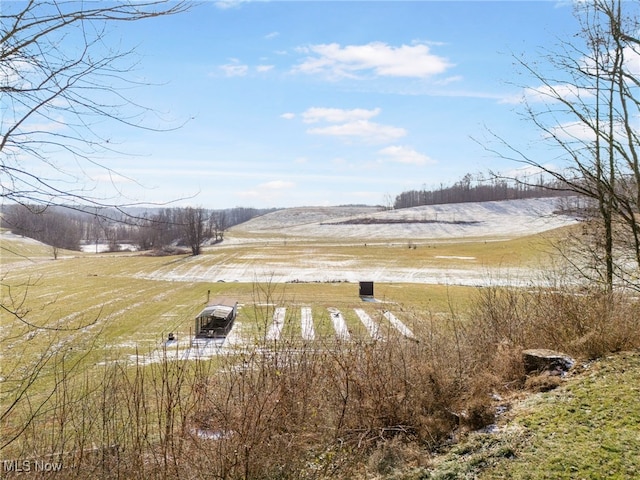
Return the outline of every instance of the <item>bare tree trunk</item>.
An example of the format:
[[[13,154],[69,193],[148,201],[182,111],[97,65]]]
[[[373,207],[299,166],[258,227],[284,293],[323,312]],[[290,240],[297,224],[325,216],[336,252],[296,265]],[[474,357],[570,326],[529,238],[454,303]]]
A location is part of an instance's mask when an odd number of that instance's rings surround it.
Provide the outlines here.
[[[576,13],[583,27],[578,40],[561,44],[562,49],[547,56],[549,63],[559,71],[558,77],[568,79],[564,82],[535,69],[534,65],[519,59],[523,69],[534,77],[541,85],[526,89],[538,93],[529,104],[525,96],[525,114],[549,141],[550,148],[559,148],[565,163],[558,167],[549,167],[545,159],[539,160],[494,134],[501,146],[490,150],[499,156],[531,166],[557,181],[565,191],[592,199],[596,205],[597,221],[590,223],[603,230],[591,229],[584,238],[590,242],[583,245],[582,254],[594,260],[594,276],[587,275],[587,280],[601,281],[609,292],[616,283],[640,290],[637,280],[640,267],[640,170],[638,158],[639,132],[636,125],[640,110],[640,80],[637,67],[640,56],[640,41],[637,37],[640,26],[636,3],[619,0],[590,0],[576,4]],[[630,258],[634,260],[635,267],[628,268]],[[539,97],[547,98],[541,107]],[[590,270],[580,269],[582,275]]]
[[[182,223],[184,230],[186,240],[194,256],[201,254],[201,248],[204,238],[205,212],[203,208],[197,208],[187,207],[183,212],[183,216]]]

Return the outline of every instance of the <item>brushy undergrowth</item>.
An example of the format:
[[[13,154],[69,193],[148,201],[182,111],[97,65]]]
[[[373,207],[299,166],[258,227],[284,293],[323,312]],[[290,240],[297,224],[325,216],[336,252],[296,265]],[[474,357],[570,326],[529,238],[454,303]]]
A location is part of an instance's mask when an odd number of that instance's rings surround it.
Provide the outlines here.
[[[552,348],[585,360],[640,346],[640,304],[628,296],[544,288],[531,289],[483,288],[467,312],[422,319],[413,327],[416,340],[390,334],[383,341],[365,340],[270,341],[235,354],[210,360],[176,360],[169,356],[148,366],[125,359],[106,362],[96,370],[78,372],[65,363],[65,355],[52,355],[40,373],[54,376],[49,396],[41,392],[29,399],[28,382],[3,386],[3,404],[15,404],[2,419],[3,459],[49,459],[65,466],[56,478],[209,478],[234,479],[429,478],[430,454],[452,444],[458,436],[494,422],[494,396],[524,388],[526,380],[520,352],[528,348]],[[515,454],[509,449],[496,453],[507,458]]]
[[[558,479],[635,479],[640,468],[638,425],[640,414],[640,349],[611,355],[591,362],[582,363],[553,391],[534,395],[515,402],[513,407],[499,422],[498,429],[491,432],[474,432],[439,458],[426,479],[481,479],[485,480],[510,478],[527,480]]]

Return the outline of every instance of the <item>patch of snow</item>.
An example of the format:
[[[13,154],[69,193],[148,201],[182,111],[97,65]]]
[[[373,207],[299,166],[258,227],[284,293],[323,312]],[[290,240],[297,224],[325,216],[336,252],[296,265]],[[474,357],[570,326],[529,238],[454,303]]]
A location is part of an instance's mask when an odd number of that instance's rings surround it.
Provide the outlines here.
[[[350,262],[335,262],[331,259],[323,259],[319,257],[316,261],[316,266],[300,265],[274,264],[259,268],[247,262],[230,260],[214,265],[193,266],[186,271],[175,267],[171,269],[159,269],[153,272],[145,272],[136,276],[140,278],[167,281],[194,282],[211,282],[222,281],[227,282],[326,283],[344,282],[349,283],[357,283],[364,278],[371,281],[383,283],[413,283],[476,286],[506,285],[521,286],[533,285],[537,282],[544,282],[543,271],[538,272],[530,268],[510,268],[505,272],[492,272],[481,266],[471,266],[467,268],[445,268],[413,266],[409,267],[375,266],[360,264],[354,260]]]
[[[336,337],[341,340],[349,340],[350,336],[345,320],[341,312],[337,309],[333,308],[329,308],[330,315],[333,326],[336,333]]]
[[[383,340],[383,335],[379,331],[379,324],[374,321],[363,309],[354,309],[355,312],[360,319],[363,324],[366,328],[372,338],[376,340]]]
[[[258,217],[229,230],[230,236],[236,233],[273,233],[274,241],[282,241],[282,236],[299,239],[316,237],[371,240],[406,238],[407,240],[478,237],[503,237],[533,234],[577,223],[575,217],[556,214],[558,198],[539,198],[532,199],[435,205],[382,211],[374,207],[351,207],[295,208],[282,210]],[[358,223],[364,219],[373,219],[375,223]],[[351,225],[347,220],[355,221]]]
[[[414,339],[416,338],[412,331],[392,313],[386,310],[383,314],[398,331],[403,335],[408,338]]]
[[[106,243],[100,243],[96,244],[94,243],[92,244],[82,244],[80,247],[82,252],[89,253],[102,253],[109,252],[110,245]],[[138,247],[133,244],[118,244],[119,250],[117,251],[138,251]]]
[[[266,335],[266,340],[277,340],[280,338],[284,324],[286,312],[286,308],[278,307],[275,311],[273,315],[273,322],[270,326],[268,331]]]
[[[9,231],[0,231],[0,237],[2,241],[17,241],[24,244],[29,245],[36,245],[40,246],[49,247],[49,245],[34,239],[27,237],[15,234]]]
[[[144,364],[155,363],[167,360],[187,360],[206,359],[221,355],[227,355],[236,353],[257,346],[257,339],[247,339],[240,333],[243,329],[242,324],[236,320],[230,333],[226,338],[181,338],[171,341],[162,342],[157,349],[146,355],[130,355],[130,361],[134,364]],[[347,341],[351,338],[346,322],[340,310],[333,307],[328,307],[335,334],[337,339]],[[267,340],[278,341],[286,320],[286,307],[277,307],[273,317],[273,322],[266,336]],[[380,330],[380,324],[372,319],[363,309],[353,309],[366,328],[371,338],[378,340],[384,340],[384,336]],[[311,307],[302,307],[302,324],[301,337],[305,340],[312,340],[316,337],[313,327],[312,311]],[[391,312],[385,311],[384,316],[399,333],[408,338],[415,339],[413,332]],[[134,342],[127,342],[120,345],[129,347],[136,346]]]
[[[315,340],[315,334],[313,322],[312,317],[312,309],[309,307],[301,307],[301,322],[302,336],[304,340]]]
[[[222,440],[231,437],[231,433],[223,431],[216,431],[205,429],[201,429],[197,428],[192,430],[192,432],[196,437],[207,440]]]

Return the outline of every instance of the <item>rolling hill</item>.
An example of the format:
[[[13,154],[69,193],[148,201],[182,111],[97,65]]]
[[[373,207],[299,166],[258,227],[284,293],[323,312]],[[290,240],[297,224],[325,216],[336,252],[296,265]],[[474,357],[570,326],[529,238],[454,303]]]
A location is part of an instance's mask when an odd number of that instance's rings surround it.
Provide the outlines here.
[[[532,199],[436,205],[383,211],[375,207],[304,207],[284,209],[258,217],[232,228],[229,232],[232,238],[245,237],[249,234],[284,236],[295,238],[326,238],[364,240],[380,240],[403,239],[407,240],[430,239],[452,239],[489,237],[502,239],[534,234],[576,223],[576,218],[558,213],[558,199],[553,198]]]

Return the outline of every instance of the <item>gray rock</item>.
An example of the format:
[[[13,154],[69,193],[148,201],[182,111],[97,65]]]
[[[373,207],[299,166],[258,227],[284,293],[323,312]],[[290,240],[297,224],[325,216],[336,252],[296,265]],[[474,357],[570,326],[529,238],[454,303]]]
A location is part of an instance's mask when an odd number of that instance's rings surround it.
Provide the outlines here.
[[[571,369],[575,363],[574,359],[567,355],[556,351],[545,349],[530,349],[522,352],[523,364],[527,374],[537,372],[537,373],[548,372],[558,375],[562,375]]]

